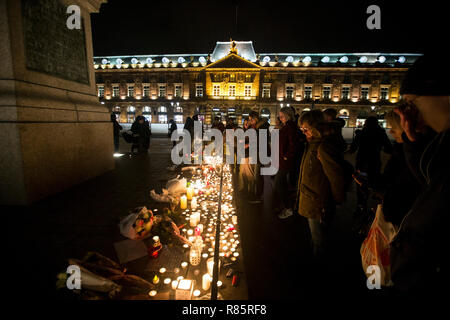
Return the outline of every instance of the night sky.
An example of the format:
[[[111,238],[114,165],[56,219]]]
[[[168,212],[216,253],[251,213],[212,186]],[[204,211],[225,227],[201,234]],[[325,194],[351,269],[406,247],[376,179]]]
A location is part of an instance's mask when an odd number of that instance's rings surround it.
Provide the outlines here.
[[[435,4],[431,1],[420,2],[414,1],[403,1],[394,5],[391,1],[359,1],[353,4],[344,0],[328,2],[319,0],[297,1],[241,1],[237,0],[221,1],[161,1],[109,0],[107,4],[102,4],[99,14],[91,14],[94,49],[94,55],[115,55],[188,53],[211,53],[217,41],[228,41],[231,36],[235,40],[252,40],[256,53],[266,53],[339,52],[343,53],[360,52],[369,52],[422,53],[430,47],[438,48],[448,42],[450,13],[443,6],[443,2]],[[381,30],[368,30],[365,22],[369,16],[365,11],[370,4],[378,4],[381,9]],[[236,5],[238,9],[238,17],[236,26]]]

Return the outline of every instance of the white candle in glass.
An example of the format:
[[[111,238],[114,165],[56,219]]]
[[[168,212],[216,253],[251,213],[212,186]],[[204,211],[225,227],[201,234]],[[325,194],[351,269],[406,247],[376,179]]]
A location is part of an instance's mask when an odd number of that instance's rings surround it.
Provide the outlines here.
[[[193,227],[197,226],[197,218],[195,214],[191,214],[190,219],[190,226]]]
[[[178,281],[177,280],[173,280],[175,281],[172,281],[172,289],[175,290],[176,289],[178,285]]]
[[[182,197],[181,195],[180,202],[180,209],[187,209],[187,198],[184,194]]]
[[[211,280],[211,276],[207,273],[203,275],[202,280],[202,289],[206,291],[207,290],[210,288]]]
[[[197,198],[195,197],[193,197],[191,201],[191,208],[192,210],[196,210],[197,208]]]
[[[186,191],[187,200],[191,200],[194,192],[194,188],[191,186],[187,188]]]

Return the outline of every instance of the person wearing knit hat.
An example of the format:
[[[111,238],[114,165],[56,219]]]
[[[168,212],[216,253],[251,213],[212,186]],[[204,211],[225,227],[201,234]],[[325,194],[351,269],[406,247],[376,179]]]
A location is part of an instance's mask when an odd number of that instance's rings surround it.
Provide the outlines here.
[[[418,59],[408,71],[403,81],[400,92],[406,104],[410,106],[416,107],[424,121],[428,125],[437,132],[442,132],[450,128],[450,68],[448,63],[435,55],[424,55]],[[411,141],[415,141],[413,128],[408,128],[414,119],[408,118],[408,110],[402,110],[397,109],[396,111],[402,119],[402,123],[406,125],[406,132]]]
[[[447,251],[450,204],[450,96],[450,74],[448,64],[435,56],[431,55],[424,55],[409,69],[401,87],[401,93],[406,103],[394,110],[401,117],[401,125],[404,131],[402,138],[404,142],[403,147],[408,166],[422,185],[422,191],[403,220],[397,233],[390,245],[391,275],[394,287],[399,292],[410,293],[429,296],[447,290],[445,284],[449,277]],[[433,132],[429,138],[424,139],[425,127],[431,128]]]

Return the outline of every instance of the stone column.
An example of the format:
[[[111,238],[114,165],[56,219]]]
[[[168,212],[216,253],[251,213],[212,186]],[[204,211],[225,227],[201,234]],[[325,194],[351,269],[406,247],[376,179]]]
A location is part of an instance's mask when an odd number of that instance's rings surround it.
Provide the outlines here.
[[[48,0],[34,1],[0,0],[0,55],[3,60],[0,66],[0,160],[0,203],[6,205],[26,205],[67,188],[114,169],[112,125],[107,107],[100,104],[95,91],[96,87],[94,74],[90,19],[89,13],[98,11],[103,0],[91,0],[87,1],[75,0]],[[77,5],[81,10],[81,29],[70,30],[65,24],[70,14],[66,13],[68,5]]]

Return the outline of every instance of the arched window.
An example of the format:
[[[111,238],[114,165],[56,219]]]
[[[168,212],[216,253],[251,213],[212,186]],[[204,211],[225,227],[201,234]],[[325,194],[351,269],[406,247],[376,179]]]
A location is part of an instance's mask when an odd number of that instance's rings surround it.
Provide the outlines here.
[[[348,117],[349,115],[349,111],[346,109],[342,109],[340,110],[339,111],[339,116]]]
[[[120,106],[116,106],[113,108],[113,112],[116,113],[120,113],[121,111]]]
[[[144,106],[143,111],[143,113],[151,113],[151,107],[148,106]]]
[[[183,113],[183,108],[179,106],[178,106],[174,108],[174,113]]]
[[[158,113],[167,113],[167,107],[163,106],[160,106],[158,109]]]
[[[130,106],[127,108],[127,112],[130,113],[135,113],[135,109],[136,110],[134,106]]]

